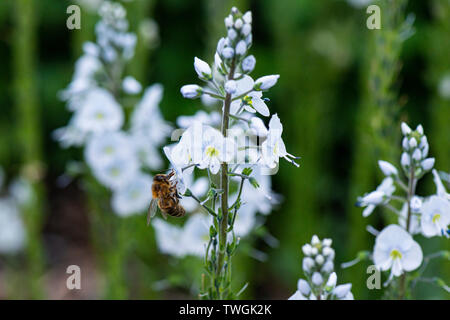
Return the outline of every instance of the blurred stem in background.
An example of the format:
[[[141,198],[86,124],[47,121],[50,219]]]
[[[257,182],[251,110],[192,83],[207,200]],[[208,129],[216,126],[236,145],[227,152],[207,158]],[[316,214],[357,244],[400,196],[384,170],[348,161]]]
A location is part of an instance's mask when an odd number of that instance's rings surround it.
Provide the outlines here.
[[[369,41],[367,53],[363,56],[367,59],[363,66],[363,77],[362,89],[364,93],[357,117],[354,137],[356,138],[353,159],[349,205],[348,209],[350,222],[349,237],[351,244],[348,248],[348,257],[354,257],[358,251],[363,250],[365,245],[372,237],[366,230],[366,225],[370,224],[369,220],[363,217],[360,210],[353,205],[359,193],[372,189],[378,175],[382,176],[377,167],[377,160],[380,159],[395,163],[399,157],[399,132],[397,123],[399,116],[399,109],[400,105],[397,91],[395,87],[400,68],[400,63],[399,59],[403,42],[411,33],[411,18],[405,22],[404,15],[407,0],[392,1],[382,0],[377,3],[381,9],[381,30],[368,30]],[[365,287],[365,282],[360,279],[366,275],[365,265],[356,265],[351,275],[350,282],[355,283],[352,289],[356,298],[364,298],[363,293],[368,291]],[[364,66],[368,66],[368,71],[364,72]]]
[[[41,233],[44,215],[44,187],[42,181],[44,170],[42,159],[42,143],[40,118],[42,113],[39,108],[36,84],[36,73],[35,60],[37,56],[36,49],[36,34],[38,30],[36,20],[36,4],[34,0],[16,0],[12,6],[15,32],[13,38],[13,68],[16,115],[16,125],[18,144],[17,151],[21,160],[21,175],[31,184],[33,196],[24,208],[24,217],[27,233],[27,247],[26,251],[28,272],[27,273],[28,286],[24,298],[43,298],[44,289],[42,285],[42,280],[44,265],[44,253],[42,244]]]
[[[424,47],[428,57],[429,70],[427,76],[434,93],[430,102],[430,141],[432,141],[432,149],[434,145],[434,152],[441,151],[436,158],[437,166],[450,173],[450,129],[449,125],[450,113],[450,97],[445,98],[439,93],[440,86],[444,77],[450,77],[450,0],[436,0],[431,2],[432,14],[434,22],[428,30],[432,35],[428,38],[429,42]],[[442,270],[443,278],[450,279],[450,263],[447,261],[443,263]],[[441,241],[443,248],[447,245],[448,239],[443,238]]]
[[[336,190],[327,190],[332,185],[322,179],[325,163],[330,158],[322,156],[330,152],[329,145],[332,135],[325,134],[317,128],[333,128],[333,118],[329,115],[335,105],[336,92],[335,87],[341,74],[334,63],[332,57],[318,53],[313,45],[322,34],[335,40],[330,21],[334,21],[328,2],[301,0],[303,1],[273,1],[264,9],[270,22],[270,40],[277,51],[275,67],[270,57],[266,57],[265,66],[270,65],[269,73],[279,69],[280,76],[280,88],[277,96],[278,106],[277,112],[283,117],[293,119],[290,126],[286,126],[286,146],[293,148],[293,153],[302,155],[300,170],[301,176],[292,172],[293,168],[282,168],[274,181],[285,181],[278,191],[284,196],[283,210],[276,213],[278,230],[274,230],[274,236],[279,238],[282,250],[277,250],[269,259],[275,266],[276,272],[282,276],[298,276],[301,268],[298,258],[302,243],[308,242],[313,233],[321,234],[330,222],[322,211],[321,204],[330,199],[324,197],[336,195]],[[290,279],[283,278],[284,281],[295,282],[294,278]],[[336,53],[328,47],[325,51]],[[334,42],[327,42],[326,46]],[[286,212],[293,213],[287,216]]]

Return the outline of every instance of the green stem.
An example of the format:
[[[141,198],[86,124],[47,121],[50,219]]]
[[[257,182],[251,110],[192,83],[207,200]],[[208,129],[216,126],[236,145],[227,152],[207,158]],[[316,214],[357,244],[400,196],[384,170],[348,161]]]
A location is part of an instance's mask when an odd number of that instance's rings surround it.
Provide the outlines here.
[[[228,190],[229,186],[228,175],[228,163],[222,163],[221,166],[220,188],[222,189],[221,200],[221,215],[219,219],[219,242],[218,259],[216,273],[216,281],[220,282],[221,280],[225,254],[227,236],[228,222]],[[222,117],[222,122],[221,131],[224,137],[227,137],[227,133],[229,126],[229,120],[231,100],[231,95],[227,93],[224,104],[224,109]],[[228,81],[234,79],[235,65],[235,59],[233,59],[228,77]],[[221,299],[221,293],[217,292],[218,299]]]

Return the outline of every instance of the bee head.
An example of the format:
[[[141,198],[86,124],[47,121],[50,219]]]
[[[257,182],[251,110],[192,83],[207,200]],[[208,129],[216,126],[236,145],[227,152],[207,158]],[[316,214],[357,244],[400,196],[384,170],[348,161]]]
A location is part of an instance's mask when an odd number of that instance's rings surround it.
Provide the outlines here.
[[[155,182],[163,182],[167,181],[167,179],[165,175],[159,174],[155,176],[154,179]]]

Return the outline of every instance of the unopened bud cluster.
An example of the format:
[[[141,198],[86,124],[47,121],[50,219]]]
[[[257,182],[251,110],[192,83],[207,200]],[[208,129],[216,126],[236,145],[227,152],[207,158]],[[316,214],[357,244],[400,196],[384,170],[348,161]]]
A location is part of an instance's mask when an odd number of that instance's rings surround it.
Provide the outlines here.
[[[301,248],[305,256],[302,264],[306,280],[302,279],[298,281],[298,287],[296,293],[289,299],[294,300],[300,300],[304,299],[315,300],[352,299],[351,288],[351,284],[347,284],[336,286],[337,280],[337,276],[334,270],[334,259],[335,253],[333,248],[331,247],[332,239],[325,239],[321,240],[314,234],[310,244],[306,244]]]
[[[401,128],[402,128],[403,138],[402,142],[403,152],[401,158],[401,163],[402,167],[406,173],[410,172],[411,167],[414,168],[414,174],[416,178],[421,177],[426,172],[432,169],[435,162],[435,158],[427,158],[429,150],[429,146],[427,138],[424,134],[424,131],[422,125],[418,125],[416,129],[412,130],[406,123],[402,123]]]
[[[219,40],[217,47],[217,54],[225,63],[229,65],[235,56],[238,58],[244,57],[247,51],[250,47],[252,43],[252,15],[250,11],[248,11],[243,15],[236,7],[232,7],[230,15],[225,18],[225,25],[227,29],[227,36]],[[247,73],[253,70],[255,63],[255,58],[251,55],[243,65],[244,72]]]

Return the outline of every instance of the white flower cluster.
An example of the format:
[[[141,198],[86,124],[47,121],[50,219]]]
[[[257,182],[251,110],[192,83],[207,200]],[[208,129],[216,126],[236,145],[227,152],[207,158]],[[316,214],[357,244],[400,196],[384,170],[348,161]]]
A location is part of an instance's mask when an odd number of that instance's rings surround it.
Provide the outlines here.
[[[21,214],[21,208],[30,202],[32,195],[31,187],[27,181],[23,179],[15,179],[10,185],[4,195],[0,197],[0,254],[13,254],[18,252],[24,247],[26,240],[26,233]],[[4,185],[4,173],[1,167],[0,170],[0,192]]]
[[[75,146],[85,146],[85,160],[99,182],[114,192],[111,204],[115,213],[121,216],[125,216],[145,211],[151,199],[150,187],[153,178],[142,170],[153,170],[161,168],[163,162],[157,150],[170,133],[171,127],[164,120],[159,110],[159,104],[162,98],[163,88],[158,84],[148,87],[130,115],[130,122],[126,123],[125,111],[118,99],[125,94],[138,94],[142,88],[140,83],[131,76],[124,76],[122,71],[126,62],[133,57],[136,40],[136,35],[128,31],[125,9],[118,3],[105,1],[99,9],[101,19],[96,26],[97,43],[85,43],[83,56],[77,61],[73,78],[67,89],[63,91],[62,98],[67,101],[69,109],[74,112],[68,126],[56,130],[54,135],[64,147]]]
[[[298,166],[292,159],[296,158],[287,152],[281,135],[283,127],[279,118],[276,114],[271,117],[268,129],[257,113],[265,117],[270,116],[270,112],[262,93],[275,85],[280,76],[274,75],[262,77],[255,81],[248,74],[253,71],[256,61],[253,55],[246,56],[252,42],[251,26],[252,20],[251,12],[241,13],[234,7],[225,21],[227,36],[219,40],[213,66],[196,57],[194,61],[194,69],[199,79],[207,84],[203,87],[193,84],[183,86],[180,91],[184,97],[192,99],[201,97],[204,102],[209,105],[211,101],[223,103],[228,95],[230,106],[229,115],[231,120],[225,137],[218,129],[222,124],[222,114],[226,110],[198,111],[194,116],[180,116],[176,123],[184,130],[177,143],[163,149],[176,174],[178,191],[182,195],[188,190],[200,198],[210,192],[210,183],[202,184],[203,188],[197,188],[198,179],[194,182],[194,168],[205,170],[212,175],[219,173],[222,163],[234,164],[230,179],[238,184],[243,171],[248,167],[252,167],[251,183],[245,183],[240,194],[232,188],[229,200],[236,203],[239,196],[240,205],[233,230],[236,236],[243,237],[260,224],[257,214],[269,215],[273,205],[279,201],[279,196],[272,192],[271,187],[270,169],[276,168],[280,158],[284,158],[290,162]],[[181,238],[192,239],[189,235],[190,220],[200,215],[204,215],[205,210],[196,202],[186,196],[180,201],[187,211],[193,213],[182,228],[170,226],[167,222],[155,219],[153,224],[156,229],[159,247],[164,247],[164,252],[175,255],[196,254],[204,256],[204,252],[189,249],[191,245],[185,240],[186,246],[180,245],[168,249],[163,243],[166,234],[162,231],[168,227]],[[210,237],[198,242],[198,238],[209,234],[209,230],[205,229],[206,234],[198,233],[194,243],[206,245]],[[208,196],[204,202],[212,199]]]
[[[413,271],[421,265],[423,259],[423,255],[420,245],[413,240],[413,235],[420,233],[426,237],[443,236],[450,238],[450,198],[437,172],[433,167],[436,159],[428,157],[429,145],[422,126],[420,125],[413,131],[406,123],[402,123],[401,127],[403,135],[402,145],[403,149],[400,162],[404,175],[402,176],[399,170],[389,162],[380,160],[378,163],[381,170],[386,177],[377,189],[359,198],[357,204],[364,207],[363,216],[369,216],[377,206],[384,206],[396,214],[398,219],[398,225],[389,225],[377,235],[374,249],[373,258],[377,267],[384,271],[391,269],[389,281],[395,276],[400,276],[405,271]],[[437,191],[435,195],[422,197],[415,194],[417,183],[429,170],[432,170]],[[394,204],[397,200],[402,205],[398,210]],[[394,195],[395,190],[403,191],[403,195]]]
[[[323,239],[322,241],[315,235],[311,239],[311,244],[305,244],[302,249],[305,256],[303,259],[303,269],[306,279],[299,279],[297,285],[297,291],[288,300],[353,300],[353,296],[350,283],[336,286],[337,282],[337,276],[334,270],[334,259],[335,253],[331,245],[333,240],[329,239]]]

